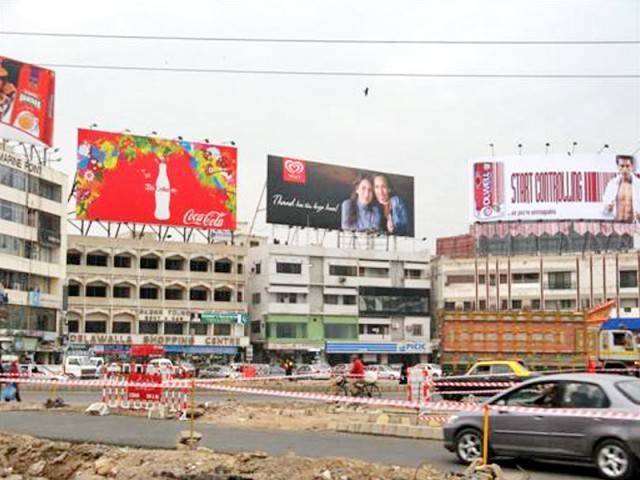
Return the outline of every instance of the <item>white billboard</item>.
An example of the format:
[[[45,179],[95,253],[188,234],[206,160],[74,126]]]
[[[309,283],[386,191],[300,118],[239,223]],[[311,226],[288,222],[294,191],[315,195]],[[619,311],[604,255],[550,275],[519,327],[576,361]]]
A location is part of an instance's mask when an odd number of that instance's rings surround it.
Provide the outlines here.
[[[473,158],[469,162],[469,169],[471,186],[470,203],[470,219],[472,223],[482,222],[552,220],[594,220],[633,223],[640,223],[640,168],[636,165],[637,159],[628,155],[613,155],[583,154],[579,155],[535,155]]]

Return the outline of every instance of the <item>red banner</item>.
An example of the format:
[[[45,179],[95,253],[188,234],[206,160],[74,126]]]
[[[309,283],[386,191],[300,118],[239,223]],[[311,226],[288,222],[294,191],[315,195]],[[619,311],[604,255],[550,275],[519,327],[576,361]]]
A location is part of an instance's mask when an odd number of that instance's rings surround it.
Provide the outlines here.
[[[53,71],[15,60],[0,56],[0,137],[13,139],[26,142],[51,146],[52,142],[54,121],[53,116],[55,81],[55,75]]]
[[[98,131],[80,129],[78,133],[78,160],[75,189],[76,213],[79,219],[170,225],[219,230],[233,230],[236,226],[236,189],[237,149],[233,147]]]
[[[129,401],[146,401],[157,402],[161,401],[162,395],[162,387],[138,387],[140,386],[133,387],[129,386],[127,389],[127,396]],[[156,374],[130,373],[128,379],[128,383],[147,383],[154,384],[152,383],[162,384],[162,375]]]

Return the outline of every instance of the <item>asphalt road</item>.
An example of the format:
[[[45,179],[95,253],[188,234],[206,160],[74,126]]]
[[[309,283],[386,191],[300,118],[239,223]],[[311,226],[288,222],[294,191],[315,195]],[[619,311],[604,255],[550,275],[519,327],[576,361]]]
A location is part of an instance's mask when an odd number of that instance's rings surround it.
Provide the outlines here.
[[[457,464],[452,454],[443,449],[442,442],[324,432],[270,431],[240,428],[234,429],[199,422],[196,427],[203,435],[202,444],[217,451],[230,453],[261,450],[273,455],[281,455],[291,452],[301,456],[316,457],[338,456],[355,458],[367,461],[414,467],[425,461],[444,471],[459,471],[463,468]],[[187,423],[174,421],[151,421],[143,418],[118,416],[92,417],[77,413],[47,412],[3,412],[0,416],[0,430],[60,440],[91,442],[154,448],[173,448],[179,431],[187,428]],[[595,471],[587,468],[530,462],[524,466],[531,474],[531,480],[575,480],[595,477]],[[513,473],[515,465],[511,463],[502,463],[503,468]]]

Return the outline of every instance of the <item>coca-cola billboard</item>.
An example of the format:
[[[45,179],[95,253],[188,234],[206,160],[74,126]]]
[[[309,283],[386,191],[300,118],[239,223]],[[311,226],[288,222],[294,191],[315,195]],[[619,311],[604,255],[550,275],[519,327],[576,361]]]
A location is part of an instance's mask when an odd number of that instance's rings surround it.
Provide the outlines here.
[[[80,129],[78,133],[78,160],[75,186],[76,214],[79,219],[179,226],[220,230],[233,230],[236,226],[236,193],[237,151],[235,147],[100,131]]]

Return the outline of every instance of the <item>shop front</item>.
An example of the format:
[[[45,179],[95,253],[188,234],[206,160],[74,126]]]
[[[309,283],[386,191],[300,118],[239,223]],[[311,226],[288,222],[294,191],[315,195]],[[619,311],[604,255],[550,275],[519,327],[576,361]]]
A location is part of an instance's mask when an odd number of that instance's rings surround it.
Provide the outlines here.
[[[428,361],[428,357],[431,351],[429,342],[415,341],[391,342],[341,342],[327,341],[325,345],[325,350],[329,363],[333,365],[341,363],[349,363],[351,357],[355,354],[360,355],[365,363],[396,364],[400,364],[406,361],[412,364]]]

